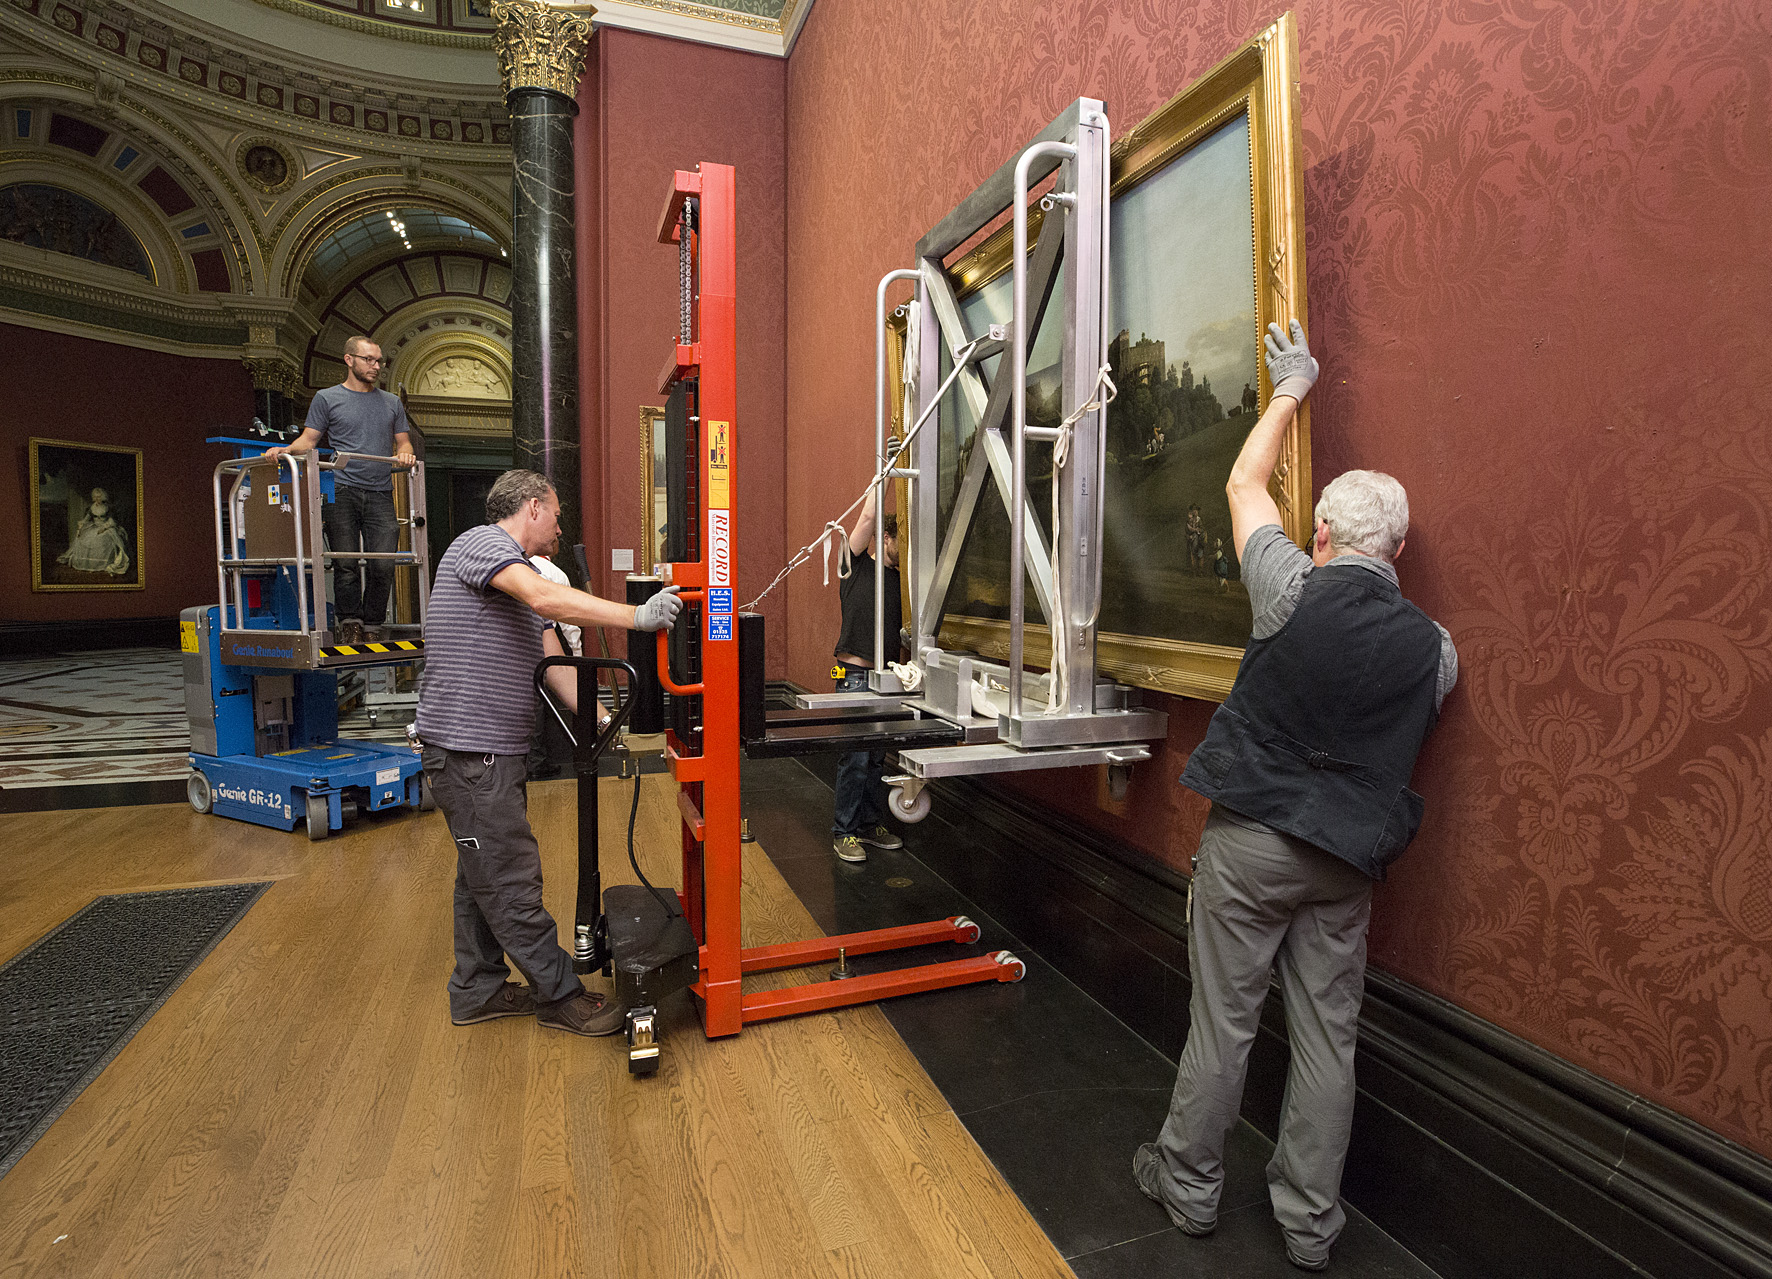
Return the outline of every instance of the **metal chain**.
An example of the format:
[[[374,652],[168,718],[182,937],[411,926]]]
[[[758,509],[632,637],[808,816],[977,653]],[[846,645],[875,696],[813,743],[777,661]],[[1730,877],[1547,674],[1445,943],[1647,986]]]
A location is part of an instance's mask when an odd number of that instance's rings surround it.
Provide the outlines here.
[[[687,197],[683,205],[679,236],[680,318],[680,343],[684,345],[693,344],[693,307],[694,291],[692,243],[695,224],[697,200]]]

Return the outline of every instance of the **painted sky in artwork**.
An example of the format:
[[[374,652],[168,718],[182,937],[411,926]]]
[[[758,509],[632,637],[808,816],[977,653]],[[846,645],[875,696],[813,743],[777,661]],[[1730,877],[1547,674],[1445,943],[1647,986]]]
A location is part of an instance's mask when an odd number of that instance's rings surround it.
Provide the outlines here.
[[[1134,342],[1142,335],[1165,342],[1167,361],[1178,369],[1184,359],[1191,363],[1196,379],[1208,376],[1220,401],[1227,409],[1238,402],[1243,385],[1256,377],[1252,213],[1248,119],[1240,115],[1133,189],[1114,199],[1112,210],[1112,330],[1129,329]]]

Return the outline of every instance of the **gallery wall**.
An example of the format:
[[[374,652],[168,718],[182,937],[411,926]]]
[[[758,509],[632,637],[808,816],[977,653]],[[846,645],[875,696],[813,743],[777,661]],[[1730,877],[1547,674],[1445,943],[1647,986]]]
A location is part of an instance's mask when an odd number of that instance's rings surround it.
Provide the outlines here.
[[[1309,331],[1324,374],[1312,401],[1316,486],[1357,465],[1392,471],[1410,490],[1414,520],[1399,568],[1406,592],[1453,631],[1463,674],[1415,774],[1429,814],[1421,836],[1377,895],[1371,962],[1763,1154],[1772,1154],[1772,487],[1768,381],[1758,364],[1760,315],[1772,275],[1758,242],[1772,198],[1772,33],[1756,0],[1687,5],[1641,0],[1588,6],[1443,0],[1381,5],[1299,2]],[[1285,11],[1283,3],[1073,0],[914,0],[888,7],[826,0],[811,15],[787,67],[787,453],[794,458],[786,493],[788,543],[808,541],[869,475],[874,285],[937,219],[1077,95],[1101,97],[1121,133]],[[1169,739],[1117,805],[1093,771],[1035,775],[1007,786],[1106,831],[1157,863],[1185,869],[1205,806],[1174,783],[1213,707],[1157,698],[1171,714]],[[814,569],[788,589],[789,678],[824,687],[839,608]]]
[[[211,473],[226,452],[203,442],[221,424],[243,427],[253,415],[251,378],[239,361],[182,357],[0,323],[0,348],[6,350],[6,405],[0,413],[0,521],[14,550],[0,558],[0,622],[84,622],[110,619],[171,618],[186,606],[215,599]],[[31,590],[28,440],[33,437],[143,449],[143,589],[39,592]]]
[[[657,382],[680,326],[677,248],[657,243],[658,225],[675,171],[711,161],[735,166],[738,243],[738,408],[734,488],[735,586],[741,603],[763,590],[783,562],[785,254],[786,163],[783,114],[786,68],[782,60],[603,27],[596,33],[581,90],[577,137],[581,352],[581,417],[586,502],[599,504],[584,520],[588,539],[594,530],[601,545],[587,547],[599,591],[623,599],[625,574],[610,570],[610,548],[638,548],[642,521],[640,406],[664,404]],[[768,675],[777,678],[785,671],[787,635],[777,627],[768,636]]]

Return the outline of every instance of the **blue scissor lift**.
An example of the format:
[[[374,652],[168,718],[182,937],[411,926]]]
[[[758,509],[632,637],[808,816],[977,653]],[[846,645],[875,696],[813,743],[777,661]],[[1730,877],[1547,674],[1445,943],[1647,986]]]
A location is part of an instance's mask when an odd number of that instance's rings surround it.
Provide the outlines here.
[[[418,755],[411,747],[338,739],[338,670],[420,661],[428,587],[422,462],[395,470],[396,483],[405,483],[409,515],[402,521],[409,550],[336,556],[325,549],[320,521],[321,502],[332,493],[334,469],[354,454],[262,456],[266,441],[217,436],[210,441],[233,447],[237,456],[216,466],[214,480],[218,604],[183,609],[181,623],[187,713],[192,741],[187,792],[193,808],[285,830],[305,821],[310,839],[323,839],[358,811],[431,806]],[[325,570],[334,558],[384,558],[418,572],[417,622],[388,626],[386,639],[346,645],[337,641],[327,600]]]

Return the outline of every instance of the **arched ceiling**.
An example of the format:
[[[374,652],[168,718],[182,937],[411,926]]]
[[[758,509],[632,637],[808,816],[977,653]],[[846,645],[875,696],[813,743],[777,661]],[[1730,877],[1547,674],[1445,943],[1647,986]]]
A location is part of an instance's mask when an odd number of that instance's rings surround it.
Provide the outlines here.
[[[262,18],[255,22],[232,11],[254,6],[351,32],[369,32],[442,50],[490,50],[494,24],[490,0],[157,0],[195,18],[218,22],[243,35],[250,27],[272,25]],[[759,52],[786,55],[812,4],[812,0],[595,0],[594,23]],[[547,0],[560,8],[580,8],[572,0]]]
[[[335,230],[316,247],[304,271],[302,282],[303,297],[326,297],[334,287],[378,259],[442,248],[465,248],[504,258],[509,254],[496,237],[459,216],[427,208],[414,208],[391,204],[388,208],[360,216]]]

